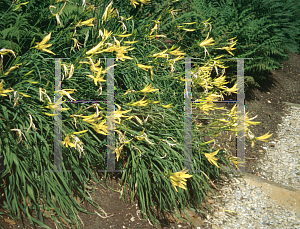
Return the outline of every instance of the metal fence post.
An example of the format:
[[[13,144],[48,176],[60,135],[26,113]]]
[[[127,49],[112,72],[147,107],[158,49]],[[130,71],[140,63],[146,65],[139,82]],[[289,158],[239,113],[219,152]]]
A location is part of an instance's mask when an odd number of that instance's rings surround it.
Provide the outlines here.
[[[184,94],[185,102],[184,111],[185,109],[184,116],[185,121],[184,130],[184,166],[191,172],[202,172],[197,170],[195,171],[193,170],[192,161],[193,156],[192,155],[192,115],[191,102],[192,104],[191,95],[191,59],[202,59],[198,58],[186,57],[185,60],[185,90]],[[237,157],[242,159],[244,162],[245,150],[244,152],[245,144],[245,110],[244,101],[245,97],[244,88],[244,59],[254,59],[252,58],[228,58],[231,59],[237,59],[237,100],[234,102],[237,102],[237,123],[238,121],[237,130]],[[245,172],[245,165],[242,166],[238,165],[239,169],[243,172]],[[228,101],[202,101],[205,102],[228,102]],[[197,103],[195,100],[193,103]]]
[[[54,115],[55,113],[54,120],[54,170],[46,170],[46,172],[66,172],[70,172],[70,170],[64,170],[62,171],[62,138],[61,125],[62,121],[61,112],[60,107],[61,109],[61,105],[59,103],[58,111],[55,106]],[[68,58],[44,58],[47,59],[55,59],[55,90],[60,92],[61,88],[61,59],[70,59]],[[55,93],[55,96],[54,105],[56,100],[57,101],[62,98],[61,92],[59,93]]]
[[[98,58],[101,59],[108,59],[107,64],[107,92],[107,140],[107,170],[98,170],[98,172],[124,172],[124,170],[115,170],[115,162],[114,129],[114,112],[115,108],[114,103],[114,58]],[[61,106],[59,103],[58,107],[55,107],[54,126],[54,170],[46,170],[46,172],[70,172],[70,170],[66,170],[62,171],[62,138],[61,125],[62,121],[61,112]],[[47,59],[55,59],[55,87],[56,91],[61,90],[61,59],[70,59],[68,58],[44,58]],[[106,102],[104,101],[99,101],[95,100],[91,101],[85,100],[77,100],[75,101],[61,101],[64,102],[71,102],[89,103]],[[61,92],[55,94],[55,99],[54,103],[62,98]]]

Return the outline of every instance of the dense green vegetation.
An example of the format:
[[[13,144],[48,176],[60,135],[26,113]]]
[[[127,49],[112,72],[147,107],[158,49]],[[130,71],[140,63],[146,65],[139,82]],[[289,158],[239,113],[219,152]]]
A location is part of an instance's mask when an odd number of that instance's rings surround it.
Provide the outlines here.
[[[81,2],[31,0],[27,2],[3,0],[0,23],[0,51],[2,63],[0,70],[0,132],[0,155],[4,156],[5,171],[0,175],[1,207],[9,210],[11,215],[20,217],[21,210],[31,220],[43,225],[43,216],[52,215],[53,220],[78,225],[77,210],[83,210],[74,199],[75,195],[101,208],[89,198],[84,190],[90,178],[101,184],[97,176],[97,170],[105,168],[107,128],[105,124],[108,116],[106,104],[69,103],[64,100],[93,100],[104,101],[107,97],[106,73],[101,71],[107,70],[106,61],[98,58],[114,57],[115,112],[116,134],[115,139],[117,154],[116,169],[125,169],[121,176],[122,188],[129,185],[132,200],[135,193],[141,208],[154,223],[155,219],[151,212],[155,205],[162,213],[190,205],[198,208],[210,187],[210,179],[217,180],[224,171],[223,165],[232,165],[227,152],[221,149],[214,148],[213,142],[204,143],[204,135],[214,136],[227,128],[236,132],[236,109],[223,115],[229,125],[208,115],[213,107],[206,104],[195,105],[204,113],[202,117],[214,119],[213,125],[219,125],[218,129],[198,126],[194,126],[192,148],[194,169],[202,172],[184,171],[184,81],[185,65],[183,57],[197,57],[202,59],[193,62],[192,73],[198,76],[193,81],[193,87],[199,87],[199,96],[204,99],[212,99],[227,92],[236,93],[234,73],[236,62],[227,60],[231,57],[252,57],[245,66],[245,75],[250,74],[250,70],[257,68],[263,70],[278,67],[279,59],[286,57],[285,50],[296,50],[299,38],[299,17],[295,12],[299,7],[297,1],[286,1],[280,5],[279,1],[255,1],[242,6],[231,1],[219,3],[215,1],[117,1],[113,4],[107,0],[90,1],[84,8]],[[62,169],[71,171],[64,173],[45,172],[54,169],[54,112],[54,106],[59,101],[53,101],[55,81],[54,77],[55,63],[44,58],[70,58],[62,60],[62,92],[62,110]],[[225,81],[209,70],[221,69],[225,60],[231,73],[225,77],[231,83],[224,89]],[[40,223],[30,216],[29,209],[35,209],[39,214]],[[258,81],[259,75],[245,76],[246,83]],[[289,6],[284,15],[275,16],[281,14],[281,7]],[[206,64],[211,69],[196,73]],[[204,128],[211,130],[204,134]]]

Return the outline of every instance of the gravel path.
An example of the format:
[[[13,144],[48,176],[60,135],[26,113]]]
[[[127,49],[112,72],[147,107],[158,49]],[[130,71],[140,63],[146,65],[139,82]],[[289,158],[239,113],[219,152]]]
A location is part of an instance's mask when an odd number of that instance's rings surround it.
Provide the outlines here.
[[[213,208],[217,209],[214,216],[206,221],[226,229],[231,228],[300,228],[300,209],[294,211],[281,204],[267,195],[262,186],[253,186],[246,180],[239,178],[234,178],[230,183],[228,180],[222,188],[222,200],[226,208],[222,208],[220,203],[214,204]],[[259,161],[257,169],[259,177],[287,186],[296,190],[300,190],[300,152],[299,148],[300,144],[300,107],[290,106],[286,109],[286,114],[283,118],[283,122],[279,125],[278,132],[278,136],[276,139],[264,144],[263,148],[265,151],[265,157]],[[263,186],[268,183],[262,183]]]
[[[300,123],[299,121],[300,117],[300,107],[290,106],[286,109],[287,116],[283,118],[283,123],[278,125],[281,127],[278,133],[279,140],[271,141],[262,148],[266,150],[265,158],[258,161],[259,167],[256,169],[259,170],[258,175],[271,181],[300,190]]]

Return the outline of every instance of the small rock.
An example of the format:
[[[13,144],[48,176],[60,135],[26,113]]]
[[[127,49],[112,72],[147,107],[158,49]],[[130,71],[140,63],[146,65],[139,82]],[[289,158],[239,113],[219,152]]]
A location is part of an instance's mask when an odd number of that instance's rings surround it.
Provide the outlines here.
[[[216,225],[213,225],[212,223],[212,229],[221,229],[223,228]]]
[[[214,200],[212,199],[207,199],[207,201],[209,204],[213,204],[214,202]]]

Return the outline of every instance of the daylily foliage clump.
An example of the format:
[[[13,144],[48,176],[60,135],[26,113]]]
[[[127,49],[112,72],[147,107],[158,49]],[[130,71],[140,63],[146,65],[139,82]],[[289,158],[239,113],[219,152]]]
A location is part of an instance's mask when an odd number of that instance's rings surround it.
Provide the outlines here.
[[[143,33],[134,28],[137,18],[132,16],[122,17],[112,1],[104,1],[106,7],[90,6],[85,11],[86,20],[77,15],[68,27],[63,12],[74,3],[67,1],[57,1],[49,9],[50,18],[55,18],[56,24],[38,43],[38,38],[35,46],[28,47],[28,51],[14,61],[9,69],[1,73],[5,78],[0,84],[1,103],[5,119],[8,124],[6,130],[2,129],[6,137],[0,140],[10,139],[10,145],[0,149],[5,151],[6,172],[1,176],[8,181],[10,174],[25,187],[21,193],[25,203],[25,198],[40,211],[39,201],[41,196],[70,199],[68,209],[62,208],[65,214],[57,213],[60,221],[68,221],[66,215],[72,218],[73,222],[79,223],[75,212],[83,209],[74,201],[75,193],[92,203],[85,192],[85,185],[88,179],[87,174],[99,183],[95,177],[96,167],[100,165],[105,166],[105,140],[108,134],[107,125],[108,116],[106,103],[100,103],[107,98],[106,79],[109,68],[105,66],[104,56],[114,57],[115,94],[115,104],[118,109],[114,111],[114,130],[117,134],[115,151],[117,162],[123,161],[117,165],[123,166],[121,196],[127,183],[130,188],[130,200],[137,195],[143,211],[149,213],[152,223],[153,219],[148,207],[158,206],[160,209],[172,211],[179,206],[178,203],[185,204],[193,199],[200,205],[202,196],[197,194],[205,185],[209,190],[210,177],[217,176],[222,165],[227,163],[219,152],[203,153],[203,149],[211,150],[210,143],[199,139],[201,148],[193,144],[194,168],[202,173],[190,175],[183,165],[184,157],[183,112],[182,108],[184,85],[183,69],[179,64],[188,54],[176,45],[161,51],[151,43],[160,37],[165,37],[159,29],[160,20],[171,14],[175,22],[175,10],[169,8],[164,14],[159,15],[146,26],[142,25],[137,29],[148,31]],[[210,101],[223,98],[223,93],[236,93],[237,85],[230,88],[226,87],[225,68],[219,60],[220,56],[216,58],[210,58],[205,65],[192,70],[194,88],[197,84],[204,89],[200,101]],[[53,122],[58,115],[55,111],[61,111],[62,121],[61,127],[62,135],[62,162],[63,170],[72,170],[72,175],[53,173],[45,174],[45,170],[53,170],[53,151],[52,147],[54,139]],[[67,54],[66,49],[73,53],[69,60],[62,60],[63,77],[61,90],[54,90],[55,81],[53,75],[54,64],[43,60],[44,54],[62,57]],[[219,119],[220,132],[227,129],[235,131],[236,117],[236,108],[225,114],[229,120]],[[209,54],[206,47],[214,45],[214,40],[207,32],[206,38],[197,42],[200,48],[204,48],[203,61]],[[198,103],[197,107],[206,114],[215,109],[214,104]],[[130,7],[150,4],[151,0],[127,0]],[[178,30],[192,33],[198,30],[184,27],[188,25],[196,25],[196,21],[178,26]],[[16,215],[19,211],[17,207],[19,202],[8,201],[7,205]],[[41,208],[43,213],[55,209],[59,211],[53,200],[49,205]],[[216,49],[226,50],[231,56],[236,42],[230,42],[228,46]],[[222,75],[215,79],[210,78],[211,71],[214,67],[217,72],[222,68]],[[100,101],[87,106],[79,101],[88,99],[82,96],[90,96],[90,99]],[[1,57],[10,53],[16,57],[15,50],[1,49]],[[14,93],[14,107],[7,98],[7,94],[12,97],[9,93]],[[53,93],[60,93],[60,100],[52,102]],[[265,140],[269,135],[256,138],[250,133],[251,140]],[[9,201],[13,198],[8,195],[9,186],[5,185],[5,196]],[[17,143],[10,131],[17,131],[19,139]],[[9,121],[18,111],[20,118],[13,122]],[[95,8],[102,13],[101,17],[94,17]],[[166,200],[155,204],[151,196],[155,196],[158,200]],[[255,124],[246,117],[246,125]],[[201,23],[206,26],[212,24],[207,20]],[[169,130],[168,127],[177,127],[177,131]],[[27,213],[29,207],[21,205]],[[176,89],[182,93],[175,96]],[[66,202],[58,202],[59,206],[64,205]],[[76,175],[77,181],[71,178]],[[223,122],[229,124],[224,127]],[[12,144],[21,144],[17,147]]]

